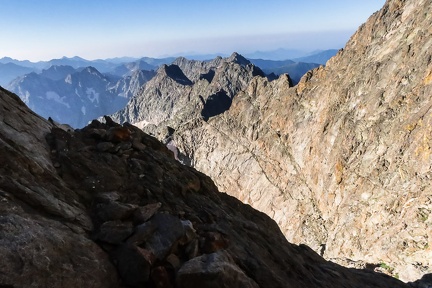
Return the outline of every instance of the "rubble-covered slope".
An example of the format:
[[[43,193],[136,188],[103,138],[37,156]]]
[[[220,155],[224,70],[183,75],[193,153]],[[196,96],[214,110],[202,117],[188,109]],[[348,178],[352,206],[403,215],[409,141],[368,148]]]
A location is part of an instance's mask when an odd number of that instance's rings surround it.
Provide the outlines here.
[[[106,125],[96,121],[81,130],[67,131],[46,121],[29,110],[15,95],[1,88],[0,93],[0,249],[0,286],[5,287],[267,287],[409,287],[396,279],[369,271],[344,268],[323,259],[306,246],[289,244],[273,220],[225,193],[219,193],[210,178],[177,162],[166,147],[134,126],[116,124],[108,119]]]

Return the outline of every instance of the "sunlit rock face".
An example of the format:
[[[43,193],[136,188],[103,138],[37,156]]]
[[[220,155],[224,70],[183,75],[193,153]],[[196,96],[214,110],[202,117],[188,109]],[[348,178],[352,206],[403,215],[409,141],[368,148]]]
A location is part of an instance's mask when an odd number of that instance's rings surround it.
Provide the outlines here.
[[[249,80],[233,98],[228,110],[206,118],[201,113],[206,100],[202,101],[192,92],[198,85],[170,90],[181,95],[194,95],[170,118],[162,111],[146,111],[146,121],[158,125],[157,130],[150,124],[145,128],[178,149],[178,159],[211,176],[219,188],[271,216],[278,224],[289,241],[307,244],[327,258],[355,265],[371,264],[385,266],[376,269],[410,281],[431,272],[432,246],[431,222],[432,200],[431,179],[432,119],[431,115],[432,75],[431,64],[432,26],[430,18],[432,7],[431,1],[404,1],[390,0],[353,35],[345,47],[323,67],[309,71],[295,87],[290,87],[290,79],[285,75],[271,82],[260,75]],[[213,78],[210,86],[206,83],[204,87],[213,87],[223,80]],[[174,111],[179,103],[174,101],[169,105],[168,111]]]

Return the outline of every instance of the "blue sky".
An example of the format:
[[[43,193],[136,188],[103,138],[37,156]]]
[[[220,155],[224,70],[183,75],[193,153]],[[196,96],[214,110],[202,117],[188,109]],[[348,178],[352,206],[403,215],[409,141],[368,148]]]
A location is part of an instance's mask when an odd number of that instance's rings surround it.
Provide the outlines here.
[[[77,55],[87,59],[105,58],[126,56],[139,57],[144,56],[157,57],[182,54],[230,53],[234,51],[242,53],[250,53],[258,50],[295,49],[310,51],[320,49],[341,48],[358,27],[373,13],[383,6],[385,0],[309,0],[305,1],[281,0],[260,1],[256,0],[161,0],[155,1],[137,0],[0,0],[1,15],[0,20],[1,34],[0,58],[6,56],[18,59],[45,60],[66,56],[71,57]]]

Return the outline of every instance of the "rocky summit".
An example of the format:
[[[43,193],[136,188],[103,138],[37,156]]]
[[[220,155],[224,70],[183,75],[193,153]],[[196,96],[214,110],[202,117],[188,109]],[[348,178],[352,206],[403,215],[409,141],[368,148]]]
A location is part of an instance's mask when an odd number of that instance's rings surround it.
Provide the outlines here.
[[[163,103],[143,107],[145,122],[158,125],[157,130],[149,124],[145,129],[167,143],[180,160],[209,175],[220,189],[272,217],[277,223],[288,240],[295,243],[305,243],[325,257],[355,267],[376,266],[376,270],[410,282],[432,272],[432,192],[431,188],[432,76],[432,21],[432,2],[425,0],[388,0],[382,9],[370,17],[351,38],[345,47],[324,66],[308,72],[294,88],[287,74],[273,81],[252,74],[239,74],[228,81],[215,70],[209,75],[204,68],[201,77],[189,75],[198,65],[179,60],[179,66],[187,77],[196,81],[193,86],[182,84],[169,85],[167,81],[159,82],[157,77],[153,79],[151,88],[154,93],[143,91],[141,98]],[[232,91],[228,108],[218,113],[204,114],[205,106],[219,92],[216,88],[221,82],[226,87],[234,87],[232,79],[239,79],[241,89]],[[213,89],[211,93],[191,93],[198,86]],[[164,93],[167,89],[179,95],[175,100],[171,97]],[[117,120],[137,122],[142,119],[130,117]],[[200,102],[201,95],[214,95]],[[170,114],[158,108],[167,105]],[[242,75],[251,75],[244,82]]]
[[[104,124],[96,121],[80,130],[70,130],[47,121],[32,112],[16,95],[0,88],[0,241],[0,287],[236,287],[411,287],[396,279],[367,269],[359,270],[346,268],[325,260],[305,245],[289,244],[275,222],[265,215],[231,196],[219,192],[209,177],[176,161],[172,152],[156,139],[129,124],[120,125],[107,118]]]

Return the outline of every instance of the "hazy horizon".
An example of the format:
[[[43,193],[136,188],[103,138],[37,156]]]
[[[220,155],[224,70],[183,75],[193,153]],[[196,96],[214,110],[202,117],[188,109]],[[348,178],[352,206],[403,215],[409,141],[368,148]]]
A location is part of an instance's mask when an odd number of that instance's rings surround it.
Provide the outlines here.
[[[273,0],[263,3],[255,0],[221,1],[197,1],[179,2],[168,0],[156,2],[132,0],[123,2],[113,1],[102,4],[80,0],[70,1],[43,0],[39,1],[24,0],[20,1],[6,0],[1,3],[2,13],[0,25],[8,28],[1,32],[3,40],[0,50],[0,58],[9,57],[20,60],[43,61],[57,58],[78,56],[89,60],[122,57],[133,57],[137,58],[145,56],[158,58],[180,55],[203,54],[229,54],[235,51],[241,54],[253,53],[257,51],[270,51],[280,49],[310,51],[342,48],[350,37],[367,18],[382,7],[384,0],[351,1],[333,0],[322,2],[308,1],[300,3],[292,1]]]
[[[20,59],[6,55],[0,57],[0,59],[8,58],[19,61],[29,61],[32,63],[47,62],[55,60],[79,58],[88,61],[104,61],[115,60],[128,59],[134,61],[146,57],[154,59],[161,59],[170,58],[185,57],[191,60],[211,60],[219,56],[224,57],[228,57],[235,53],[237,53],[247,58],[253,59],[272,60],[287,60],[315,55],[317,55],[321,52],[336,50],[343,47],[335,47],[335,48],[312,50],[314,51],[306,50],[288,49],[280,48],[272,50],[259,50],[248,52],[233,51],[221,53],[201,53],[193,51],[175,53],[171,54],[156,56],[140,55],[142,56],[135,56],[122,55],[110,57],[88,58],[77,55],[65,55],[57,57],[38,60],[24,59],[25,58]],[[297,55],[292,57],[277,59],[278,57],[272,57],[272,59],[263,58],[258,56],[249,56],[251,55],[262,54],[275,56],[272,53],[277,53]]]

